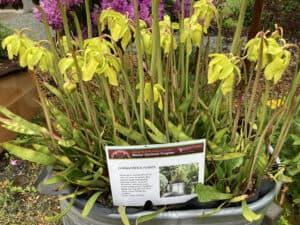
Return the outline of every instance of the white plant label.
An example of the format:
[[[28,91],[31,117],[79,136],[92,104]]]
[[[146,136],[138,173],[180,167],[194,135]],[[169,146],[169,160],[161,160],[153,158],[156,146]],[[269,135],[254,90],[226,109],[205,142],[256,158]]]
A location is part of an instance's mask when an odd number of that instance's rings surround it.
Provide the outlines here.
[[[154,205],[166,205],[170,204],[183,203],[197,196],[194,192],[196,183],[203,183],[204,178],[206,139],[201,139],[192,141],[164,144],[125,146],[108,146],[105,148],[107,159],[111,187],[113,200],[113,204],[117,206],[144,206],[146,202],[150,201]]]

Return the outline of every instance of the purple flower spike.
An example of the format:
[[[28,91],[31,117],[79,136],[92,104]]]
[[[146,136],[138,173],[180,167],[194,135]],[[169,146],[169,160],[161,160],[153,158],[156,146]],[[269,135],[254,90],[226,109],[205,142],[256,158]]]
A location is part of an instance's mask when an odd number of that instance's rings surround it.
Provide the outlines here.
[[[40,6],[44,11],[49,24],[52,28],[56,30],[62,28],[62,17],[56,0],[40,0]],[[79,5],[84,1],[82,0],[62,0],[63,5],[66,1],[67,3],[67,7],[69,10],[72,6],[76,5]],[[38,21],[42,22],[41,14],[36,7],[35,9],[34,7],[33,12],[35,16]]]
[[[173,14],[175,15],[177,19],[179,19],[181,15],[181,0],[177,0],[173,3],[172,10]],[[184,17],[189,17],[190,14],[191,0],[185,0],[184,3]]]

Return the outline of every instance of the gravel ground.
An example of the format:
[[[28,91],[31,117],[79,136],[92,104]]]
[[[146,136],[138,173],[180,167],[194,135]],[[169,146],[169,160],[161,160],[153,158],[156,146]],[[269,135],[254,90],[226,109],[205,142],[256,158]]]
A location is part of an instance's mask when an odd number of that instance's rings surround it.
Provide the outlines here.
[[[17,159],[5,152],[0,155],[0,206],[0,224],[3,225],[62,225],[61,221],[49,223],[46,219],[48,217],[52,217],[60,213],[59,201],[54,197],[41,194],[36,191],[35,182],[41,170],[41,167],[27,161]]]
[[[0,23],[1,23],[13,29],[28,28],[32,28],[37,35],[38,39],[45,39],[46,37],[45,32],[44,34],[43,24],[36,21],[35,17],[32,13],[32,9],[33,5],[32,6],[31,0],[27,0],[22,2],[28,2],[25,6],[23,10],[9,10],[11,9],[5,10],[0,10]]]

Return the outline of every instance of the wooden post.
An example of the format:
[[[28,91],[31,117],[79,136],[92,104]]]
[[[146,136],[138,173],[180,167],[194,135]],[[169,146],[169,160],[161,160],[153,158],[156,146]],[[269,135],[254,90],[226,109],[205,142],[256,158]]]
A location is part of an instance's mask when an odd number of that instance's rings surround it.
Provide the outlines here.
[[[248,31],[248,35],[247,39],[249,40],[255,37],[256,35],[260,30],[260,26],[261,18],[264,6],[265,0],[255,0],[255,1],[253,9],[251,24]]]

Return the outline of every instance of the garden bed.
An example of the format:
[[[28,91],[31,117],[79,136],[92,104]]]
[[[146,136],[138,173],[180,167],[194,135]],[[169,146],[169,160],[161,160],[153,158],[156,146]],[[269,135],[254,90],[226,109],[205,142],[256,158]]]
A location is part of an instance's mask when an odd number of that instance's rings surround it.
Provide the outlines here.
[[[43,195],[38,193],[35,188],[34,185],[41,168],[35,164],[14,158],[6,153],[2,153],[0,156],[0,186],[1,190],[0,195],[0,205],[2,206],[0,209],[0,224],[37,225],[62,225],[60,221],[53,223],[49,223],[45,221],[46,217],[53,216],[59,213],[60,211],[58,199],[52,196]]]

